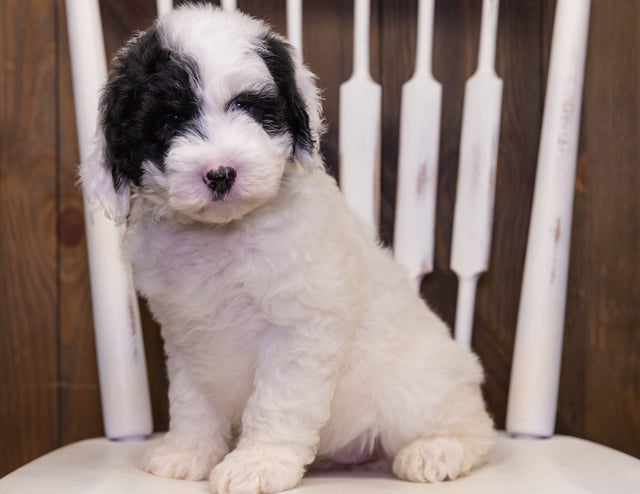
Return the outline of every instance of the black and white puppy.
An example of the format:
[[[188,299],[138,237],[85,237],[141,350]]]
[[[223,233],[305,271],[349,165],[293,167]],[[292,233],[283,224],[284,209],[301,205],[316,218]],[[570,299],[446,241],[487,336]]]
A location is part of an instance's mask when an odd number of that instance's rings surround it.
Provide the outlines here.
[[[210,6],[188,5],[169,14],[130,41],[117,56],[101,99],[97,151],[80,169],[83,190],[117,222],[128,222],[124,249],[133,267],[136,284],[162,327],[170,382],[170,430],[160,445],[148,453],[142,468],[159,476],[210,480],[212,489],[220,494],[276,492],[295,486],[314,459],[351,464],[384,459],[398,477],[421,482],[454,479],[484,460],[496,437],[480,393],[482,370],[474,354],[451,340],[447,326],[416,295],[412,284],[387,251],[378,246],[374,235],[347,207],[334,181],[326,172],[317,146],[322,132],[321,108],[314,78],[288,44],[261,22],[236,12],[224,12]]]

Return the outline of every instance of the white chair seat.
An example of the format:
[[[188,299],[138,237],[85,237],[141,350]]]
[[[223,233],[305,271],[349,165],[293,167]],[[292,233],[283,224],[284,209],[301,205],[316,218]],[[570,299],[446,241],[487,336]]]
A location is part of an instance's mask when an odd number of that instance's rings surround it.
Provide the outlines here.
[[[401,481],[386,475],[370,472],[331,472],[308,474],[299,487],[287,492],[316,494],[320,493],[353,494],[378,493],[405,494],[436,492],[440,494],[559,493],[566,494],[579,493],[636,494],[640,492],[640,460],[603,446],[563,435],[544,440],[514,439],[502,434],[487,465],[458,480],[434,485],[417,484]],[[137,442],[116,442],[105,439],[91,439],[72,444],[45,455],[0,480],[0,494],[38,494],[43,493],[90,494],[204,494],[210,492],[208,482],[194,482],[159,478],[141,471],[136,467],[145,449],[157,437],[149,441]]]

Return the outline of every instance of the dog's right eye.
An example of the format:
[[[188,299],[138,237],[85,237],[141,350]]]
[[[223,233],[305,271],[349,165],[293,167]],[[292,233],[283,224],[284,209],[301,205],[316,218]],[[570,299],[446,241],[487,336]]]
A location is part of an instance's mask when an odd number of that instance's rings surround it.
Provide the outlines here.
[[[164,123],[164,127],[172,129],[174,129],[181,124],[183,119],[180,115],[176,114],[171,114],[173,115],[170,115],[166,118]]]
[[[157,137],[164,140],[165,139],[172,137],[180,125],[183,121],[183,119],[180,115],[176,114],[171,114],[162,120],[156,129],[156,133]]]

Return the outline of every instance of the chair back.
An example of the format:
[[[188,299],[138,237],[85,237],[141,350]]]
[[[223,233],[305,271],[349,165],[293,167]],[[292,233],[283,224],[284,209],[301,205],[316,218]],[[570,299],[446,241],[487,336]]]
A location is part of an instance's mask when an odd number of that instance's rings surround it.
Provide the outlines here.
[[[554,432],[564,321],[573,197],[590,0],[557,0],[534,194],[516,333],[507,416],[507,430],[513,434],[546,437]],[[499,14],[499,0],[483,0],[478,67],[467,83],[465,92],[451,258],[451,268],[459,277],[455,337],[463,344],[470,345],[476,284],[482,273],[489,269],[503,84],[494,69]],[[106,435],[114,439],[149,435],[152,430],[149,394],[137,301],[129,267],[121,259],[119,247],[123,231],[85,202],[93,309],[104,420]],[[442,91],[431,70],[434,11],[434,0],[418,1],[415,73],[403,86],[401,104],[394,253],[420,288],[422,278],[433,270]],[[380,174],[381,108],[385,90],[369,74],[369,27],[371,22],[369,0],[354,0],[354,67],[352,76],[340,86],[340,184],[348,203],[363,220],[377,227],[380,211]],[[107,76],[98,0],[66,0],[78,134],[81,161],[89,158],[96,122],[99,90]],[[287,0],[287,29],[290,42],[302,51],[302,0]],[[156,0],[159,16],[171,9],[172,0]],[[236,9],[236,0],[222,0],[223,9]]]

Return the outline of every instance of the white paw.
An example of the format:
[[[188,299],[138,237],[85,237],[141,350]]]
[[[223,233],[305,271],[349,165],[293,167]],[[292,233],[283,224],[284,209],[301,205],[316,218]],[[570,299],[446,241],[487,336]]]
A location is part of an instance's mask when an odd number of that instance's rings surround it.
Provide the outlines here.
[[[293,487],[299,483],[304,473],[304,466],[302,462],[296,455],[285,449],[271,446],[255,446],[236,450],[227,455],[224,460],[215,467],[211,473],[210,482],[213,492],[219,494],[267,494],[279,492]]]
[[[145,471],[157,476],[171,478],[190,480],[202,480],[207,479],[214,465],[219,462],[224,454],[216,454],[209,450],[196,446],[192,448],[180,447],[175,447],[168,442],[164,441],[147,452],[141,464],[141,468]]]
[[[464,452],[463,445],[458,439],[443,437],[439,438],[418,438],[400,450],[394,458],[393,467],[394,474],[402,479],[418,482],[438,482],[448,479],[452,480],[460,476],[462,467]]]

